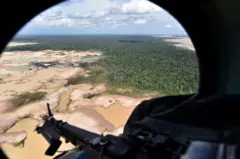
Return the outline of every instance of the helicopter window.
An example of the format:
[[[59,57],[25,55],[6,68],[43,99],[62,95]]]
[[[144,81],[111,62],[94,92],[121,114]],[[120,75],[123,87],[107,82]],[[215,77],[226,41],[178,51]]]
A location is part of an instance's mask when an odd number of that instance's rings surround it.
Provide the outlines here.
[[[46,102],[50,103],[51,107],[58,118],[85,129],[100,133],[104,131],[117,133],[121,132],[122,128],[135,106],[145,99],[168,95],[193,93],[197,91],[198,77],[198,65],[194,48],[187,34],[180,24],[166,11],[154,4],[146,0],[104,0],[99,3],[94,0],[70,0],[57,5],[41,13],[22,28],[7,46],[0,60],[0,114],[0,132],[12,132],[16,133],[5,136],[6,144],[10,139],[13,143],[2,145],[3,149],[10,158],[44,158],[44,152],[48,145],[41,136],[32,131],[46,112]],[[72,148],[72,145],[65,144],[59,149],[64,150]],[[33,149],[36,143],[39,143],[37,149]]]

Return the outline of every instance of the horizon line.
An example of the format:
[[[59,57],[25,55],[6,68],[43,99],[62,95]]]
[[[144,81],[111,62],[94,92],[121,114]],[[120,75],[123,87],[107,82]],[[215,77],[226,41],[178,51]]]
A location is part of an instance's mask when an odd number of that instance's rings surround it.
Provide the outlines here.
[[[189,36],[186,34],[127,34],[129,33],[124,34],[110,33],[94,33],[90,34],[91,33],[87,34],[21,34],[15,35],[15,37],[24,36],[74,36],[89,35],[135,35],[144,36],[142,35],[148,36],[146,35],[151,36],[159,36],[157,35],[164,36]]]

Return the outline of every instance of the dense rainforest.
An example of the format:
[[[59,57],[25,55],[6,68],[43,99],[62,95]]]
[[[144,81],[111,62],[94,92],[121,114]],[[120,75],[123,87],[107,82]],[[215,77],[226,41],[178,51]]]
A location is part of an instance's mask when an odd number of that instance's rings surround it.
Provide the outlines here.
[[[39,44],[33,45],[18,46],[12,47],[7,47],[4,51],[37,51],[49,49],[52,50],[74,50],[78,51],[89,50],[98,50],[103,52],[103,57],[101,60],[101,64],[104,68],[104,79],[108,85],[130,87],[142,90],[155,91],[159,91],[165,94],[182,94],[195,92],[197,88],[199,74],[197,60],[195,52],[185,49],[176,47],[171,43],[164,41],[164,38],[148,36],[128,35],[83,35],[79,36],[24,36],[13,39],[13,41],[22,42],[36,42]]]

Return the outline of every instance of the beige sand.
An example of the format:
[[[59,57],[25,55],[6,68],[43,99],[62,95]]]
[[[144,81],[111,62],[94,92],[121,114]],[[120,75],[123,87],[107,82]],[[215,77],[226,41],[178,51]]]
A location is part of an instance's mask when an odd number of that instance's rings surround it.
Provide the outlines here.
[[[23,130],[22,131],[14,132],[12,132],[0,133],[0,145],[5,144],[19,144],[19,142],[24,141],[27,137],[27,132]]]
[[[146,99],[144,98],[135,98],[126,96],[118,95],[107,94],[103,94],[98,96],[97,96],[93,98],[93,102],[97,105],[100,105],[106,108],[112,105],[113,104],[120,104],[122,106],[127,108],[130,107],[138,105],[143,99]]]
[[[21,46],[30,45],[34,45],[38,43],[34,42],[11,42],[6,46],[8,47]]]
[[[57,110],[59,112],[63,112],[67,110],[68,108],[69,103],[70,101],[69,100],[70,94],[72,90],[70,86],[67,91],[64,91],[61,95],[59,102],[59,104]]]
[[[173,44],[177,47],[179,47],[187,49],[194,51],[195,51],[195,49],[190,39],[191,38],[167,38],[165,41],[172,43],[170,42],[175,43],[177,44]]]
[[[118,128],[124,126],[127,120],[132,112],[134,108],[134,107],[127,108],[120,106],[122,105],[117,104],[113,104],[107,108],[101,107],[96,107],[95,110],[100,114],[108,121],[112,124],[113,124],[115,128]]]
[[[104,93],[107,87],[103,84],[92,85],[94,84],[83,84],[68,86],[64,86],[69,78],[75,75],[83,75],[89,71],[82,68],[72,68],[68,67],[62,68],[50,68],[38,70],[34,68],[32,70],[22,71],[12,71],[6,70],[9,66],[28,65],[28,58],[33,59],[41,59],[38,61],[52,61],[56,60],[65,61],[76,61],[89,55],[99,56],[103,53],[99,52],[79,51],[80,52],[58,50],[60,51],[47,50],[34,52],[28,51],[6,52],[0,60],[0,73],[9,75],[9,77],[3,79],[0,85],[0,106],[2,106],[0,110],[0,131],[1,133],[7,130],[10,132],[16,132],[24,130],[27,132],[27,137],[24,148],[16,147],[9,145],[2,145],[9,157],[14,159],[51,158],[44,155],[45,150],[47,149],[48,145],[44,138],[33,131],[43,115],[47,113],[46,103],[49,102],[56,118],[67,122],[75,126],[98,133],[103,133],[107,129],[108,132],[114,134],[119,134],[123,131],[123,127],[135,106],[144,99],[117,95],[112,95]],[[9,110],[10,106],[8,99],[27,91],[33,92],[40,91],[47,92],[47,96],[42,100],[22,106],[13,110]],[[71,144],[63,144],[59,150],[67,150],[73,147]],[[90,99],[86,97],[93,94],[97,96]]]

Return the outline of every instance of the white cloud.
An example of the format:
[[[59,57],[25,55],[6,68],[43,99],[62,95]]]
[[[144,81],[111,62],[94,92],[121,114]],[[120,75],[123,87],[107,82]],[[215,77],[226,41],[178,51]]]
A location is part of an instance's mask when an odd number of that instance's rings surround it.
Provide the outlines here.
[[[117,23],[113,23],[113,24],[108,27],[112,29],[113,29],[121,27],[126,25],[128,24],[123,22],[119,22]]]
[[[158,12],[162,11],[162,9],[156,5],[146,0],[131,0],[131,1],[122,5],[121,10],[124,13],[151,13]]]
[[[100,10],[102,11],[96,11],[95,14],[96,17],[100,17],[104,16],[109,12],[105,10]]]
[[[142,24],[146,23],[147,19],[149,19],[149,15],[142,17],[145,13],[148,14],[152,12],[158,12],[162,10],[159,7],[152,3],[146,0],[131,0],[125,1],[107,0],[103,0],[100,5],[94,0],[71,0],[73,1],[68,1],[68,5],[64,6],[64,2],[60,5],[55,6],[45,11],[36,17],[33,21],[36,25],[49,26],[51,27],[56,26],[76,27],[90,25],[98,27],[97,25],[102,26],[106,26],[111,25],[115,27],[124,26],[121,24],[116,24],[112,25],[113,20],[115,20],[122,24],[123,20],[125,25],[130,25],[133,23],[138,24]],[[135,18],[134,19],[128,14],[134,14]]]
[[[87,0],[67,0],[70,2],[76,3],[77,2],[83,2]]]
[[[163,27],[169,28],[172,28],[172,25],[168,24]]]
[[[133,22],[136,24],[145,24],[147,22],[146,19],[138,19]]]
[[[103,10],[107,10],[112,7],[117,7],[119,6],[119,2],[115,1],[107,0],[99,0],[101,1],[95,0],[80,0],[80,2],[77,1],[73,3],[69,3],[64,9],[64,13],[65,12],[71,13],[78,12],[82,14],[90,12],[100,11]],[[64,3],[66,2],[63,2],[61,6],[64,7]]]
[[[53,27],[69,27],[74,26],[75,22],[71,19],[67,18],[63,18],[63,19],[54,20],[46,21],[47,22],[43,24],[46,26]]]
[[[52,19],[51,20],[47,19],[44,19],[44,16],[38,16],[40,17],[36,17],[30,24],[31,25],[47,27],[74,27],[72,28],[76,27],[80,27],[87,26],[91,24],[88,20],[82,19],[77,20],[69,18]]]
[[[109,17],[106,17],[105,20],[107,21],[111,21],[113,19]]]
[[[75,23],[77,26],[82,26],[83,27],[84,26],[88,26],[92,24],[88,21],[86,20],[80,20]]]
[[[99,2],[96,0],[70,0],[49,9],[45,11],[33,19],[25,28],[31,30],[31,28],[35,27],[39,30],[42,28],[46,29],[52,27],[61,30],[72,28],[76,29],[85,27],[89,30],[92,28],[97,30],[101,29],[107,31],[108,29],[115,30],[119,29],[126,30],[131,29],[135,31],[139,29],[134,24],[148,24],[140,27],[150,27],[153,25],[161,25],[158,27],[151,27],[153,28],[157,28],[161,27],[164,30],[174,30],[169,28],[178,28],[174,19],[166,12],[162,11],[162,9],[156,5],[146,0],[102,0]]]

